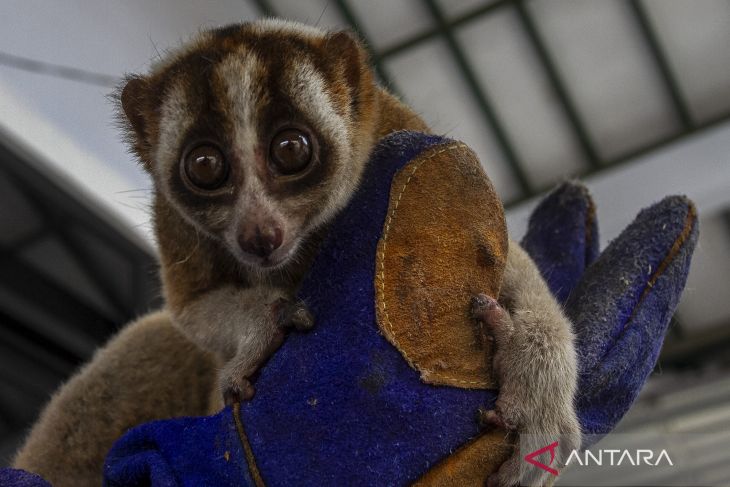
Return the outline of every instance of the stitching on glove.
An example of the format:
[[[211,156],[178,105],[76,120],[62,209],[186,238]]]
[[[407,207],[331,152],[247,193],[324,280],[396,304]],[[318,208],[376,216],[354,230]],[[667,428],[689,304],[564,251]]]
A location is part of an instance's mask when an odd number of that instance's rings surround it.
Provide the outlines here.
[[[250,475],[256,487],[266,487],[260,472],[257,466],[255,456],[245,431],[240,415],[240,403],[234,403],[232,407],[232,412],[234,421],[240,442],[245,455]]]
[[[383,244],[378,256],[380,271],[377,275],[378,286],[377,286],[380,308],[392,341],[410,365],[417,370],[421,371],[421,375],[427,375],[440,378],[462,384],[481,386],[485,385],[485,381],[477,381],[458,379],[452,376],[420,367],[417,367],[414,362],[407,354],[398,343],[398,339],[389,317],[385,300],[385,255],[390,227],[400,203],[402,197],[408,185],[415,174],[424,163],[437,156],[445,152],[452,151],[462,151],[467,155],[470,151],[469,147],[462,143],[452,143],[445,147],[438,150],[438,146],[431,149],[431,153],[421,158],[413,164],[407,179],[399,193],[394,206],[387,217],[382,240]]]
[[[691,233],[697,218],[697,214],[696,207],[690,202],[688,206],[687,214],[685,220],[682,230],[674,241],[667,254],[656,269],[647,282],[637,302],[633,308],[629,317],[622,327],[622,333],[632,321],[637,310],[643,301],[653,288],[656,282],[662,275],[670,264],[681,250],[684,244],[689,237]],[[608,349],[604,355],[608,354]]]

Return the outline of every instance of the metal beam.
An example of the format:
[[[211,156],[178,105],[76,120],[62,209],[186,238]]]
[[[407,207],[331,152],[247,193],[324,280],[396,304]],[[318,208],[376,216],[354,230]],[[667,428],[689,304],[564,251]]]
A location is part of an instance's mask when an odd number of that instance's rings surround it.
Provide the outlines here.
[[[115,319],[121,322],[125,321],[131,317],[130,310],[132,304],[123,302],[105,279],[99,275],[98,270],[94,268],[89,258],[81,251],[80,246],[71,233],[69,227],[73,225],[73,218],[61,213],[59,208],[51,206],[45,203],[43,196],[32,189],[20,178],[14,174],[6,173],[7,178],[11,180],[18,191],[37,214],[42,217],[44,230],[50,230],[53,235],[57,236],[77,266],[104,297],[108,305],[112,307]]]
[[[691,129],[667,136],[653,143],[606,162],[600,166],[575,175],[576,178],[586,178],[603,172],[608,169],[622,166],[644,156],[699,133],[721,125],[730,121],[730,112],[711,120],[694,125]],[[505,203],[505,208],[509,210],[514,208],[530,200],[530,197],[519,197]],[[536,195],[551,190],[555,185],[549,184],[536,189]]]
[[[422,0],[431,14],[456,62],[458,68],[488,125],[493,129],[495,136],[514,177],[524,197],[530,196],[534,194],[526,174],[499,119],[468,60],[464,52],[435,0]]]
[[[24,182],[24,187],[29,188],[33,194],[42,195],[47,206],[64,208],[66,214],[74,215],[74,220],[90,233],[94,235],[111,247],[122,253],[134,262],[145,261],[155,261],[155,257],[143,245],[138,245],[124,233],[125,228],[114,226],[97,213],[89,209],[90,203],[72,196],[66,188],[59,186],[58,182],[53,180],[51,175],[39,169],[39,165],[34,159],[35,155],[23,149],[22,145],[15,143],[11,136],[0,127],[0,168],[10,177]]]
[[[614,159],[606,162],[602,168],[591,170],[587,174],[593,174],[599,172],[605,168],[617,166],[635,158],[645,155],[684,138],[710,128],[714,127],[730,120],[730,111],[718,117],[699,124],[695,124],[690,128],[681,132],[667,136],[655,142]]]
[[[95,310],[42,274],[10,253],[0,250],[0,265],[4,271],[0,275],[0,284],[9,292],[17,295],[26,299],[30,296],[43,296],[43,306],[48,313],[59,317],[99,343],[105,341],[117,328],[120,323],[115,323]]]
[[[0,51],[0,65],[28,72],[65,79],[107,88],[114,88],[119,82],[121,78],[113,76],[68,66],[50,63],[20,56]]]
[[[512,4],[514,0],[499,0],[501,1],[488,2],[465,13],[449,19],[446,23],[447,27],[453,30],[468,23],[476,20],[487,14],[495,11],[501,8]],[[381,50],[377,53],[380,59],[391,57],[441,35],[441,30],[437,27],[435,28],[427,29],[405,40]]]
[[[46,231],[59,230],[68,236],[70,231],[67,227],[71,225],[64,216],[72,216],[73,223],[108,246],[128,261],[133,269],[140,267],[146,269],[156,267],[156,259],[144,246],[136,244],[133,239],[126,238],[123,230],[118,229],[88,207],[85,203],[73,197],[47,174],[40,170],[32,160],[33,155],[24,151],[0,132],[0,169],[24,191],[27,199],[36,206],[41,215],[46,215]],[[135,314],[133,310],[144,308],[153,300],[155,292],[148,292],[160,286],[158,280],[145,273],[139,273],[138,276],[147,280],[144,286],[136,279],[131,285],[135,287],[129,295],[136,296],[135,303],[128,303],[116,297],[115,293],[94,270],[84,256],[77,253],[75,258],[86,270],[90,277],[115,306],[120,321],[125,321]],[[68,246],[71,251],[76,251],[74,237],[68,237]],[[140,302],[140,287],[144,287],[148,295]],[[53,211],[49,221],[48,207]]]
[[[115,313],[114,319],[120,322],[125,322],[132,318],[131,310],[133,303],[126,302],[123,298],[119,296],[118,292],[110,283],[107,277],[102,275],[92,262],[75,235],[67,225],[55,225],[56,233],[76,264],[102,294]],[[120,254],[121,258],[126,261],[126,267],[131,265],[125,255]]]
[[[666,56],[655,33],[641,0],[630,0],[629,5],[636,19],[640,31],[649,49],[656,66],[661,76],[665,89],[670,97],[676,115],[681,123],[684,130],[690,129],[693,125],[692,118],[686,102],[682,94],[680,86],[673,73]]]
[[[576,137],[591,167],[600,167],[599,157],[586,128],[561,78],[555,63],[546,46],[544,41],[541,37],[533,19],[523,0],[518,0],[515,5],[518,17],[544,69],[552,89],[559,100]]]
[[[362,26],[363,25],[361,21],[345,0],[335,0],[334,4],[337,8],[340,14],[344,19],[355,31],[365,44],[372,62],[374,64],[375,70],[382,84],[388,88],[388,90],[396,94],[401,94],[392,79],[387,72],[381,57],[376,55],[373,51],[372,44]]]

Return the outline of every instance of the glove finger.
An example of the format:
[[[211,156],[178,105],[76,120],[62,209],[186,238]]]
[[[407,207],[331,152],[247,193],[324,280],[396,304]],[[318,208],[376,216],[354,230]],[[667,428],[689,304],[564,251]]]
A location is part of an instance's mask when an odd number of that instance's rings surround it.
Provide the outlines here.
[[[549,287],[560,303],[564,303],[586,269],[598,256],[598,230],[594,204],[587,188],[579,182],[565,182],[545,197],[533,212],[530,218],[527,232],[521,243],[523,247],[535,261]]]
[[[610,430],[630,406],[655,364],[668,325],[685,284],[692,254],[699,234],[696,211],[692,203],[684,197],[669,197],[640,213],[632,224],[612,243],[589,269],[568,301],[566,310],[575,325],[580,368],[578,406],[585,432],[604,432]]]
[[[206,417],[177,418],[150,422],[132,428],[114,444],[106,458],[104,466],[104,486],[131,485],[142,485],[156,487],[176,487],[182,485],[213,485],[224,487],[256,485],[249,470],[247,456],[235,422],[233,410],[229,407],[215,415]]]
[[[581,375],[579,379],[579,391],[576,397],[576,406],[583,435],[602,435],[612,430],[634,401],[644,382],[647,374],[638,373],[638,369],[645,370],[646,364],[652,361],[650,354],[643,355],[629,352],[645,347],[647,338],[639,328],[631,328],[624,336],[619,345],[613,348],[606,361],[601,363],[589,374]],[[595,442],[594,438],[586,437],[582,443],[584,448]],[[625,355],[629,355],[628,360],[616,360],[617,356],[625,359]]]
[[[581,377],[581,394],[578,399],[579,410],[589,410],[591,404],[602,404],[605,411],[600,422],[595,414],[590,426],[583,431],[598,434],[610,431],[631,406],[645,381],[656,365],[665,333],[683,288],[692,251],[692,245],[686,245],[666,267],[634,310],[633,315],[612,348],[608,349],[603,359],[591,371],[583,370]]]
[[[52,487],[51,484],[38,475],[27,471],[8,467],[0,468],[0,485],[7,487]]]

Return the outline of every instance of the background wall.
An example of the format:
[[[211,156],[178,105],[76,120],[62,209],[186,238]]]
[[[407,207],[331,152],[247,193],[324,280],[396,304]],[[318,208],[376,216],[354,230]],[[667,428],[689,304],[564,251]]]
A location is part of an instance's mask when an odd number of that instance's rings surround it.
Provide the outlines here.
[[[354,27],[369,44],[381,80],[408,101],[439,131],[468,142],[478,153],[507,205],[511,232],[518,238],[537,197],[558,182],[571,177],[584,178],[596,197],[603,244],[616,236],[641,208],[670,193],[687,193],[699,206],[702,231],[690,278],[656,375],[625,427],[666,428],[687,423],[727,435],[730,401],[726,351],[730,342],[730,138],[730,3],[726,0],[663,0],[582,2],[575,0],[530,1],[444,0],[221,0],[202,2],[187,0],[66,0],[6,0],[1,3],[0,62],[0,246],[0,460],[6,459],[50,392],[114,329],[157,302],[153,241],[148,220],[149,182],[121,143],[107,96],[124,73],[145,71],[151,61],[199,29],[275,14],[327,27]],[[725,456],[706,467],[716,481],[730,478]],[[685,391],[685,407],[675,408],[677,390]]]

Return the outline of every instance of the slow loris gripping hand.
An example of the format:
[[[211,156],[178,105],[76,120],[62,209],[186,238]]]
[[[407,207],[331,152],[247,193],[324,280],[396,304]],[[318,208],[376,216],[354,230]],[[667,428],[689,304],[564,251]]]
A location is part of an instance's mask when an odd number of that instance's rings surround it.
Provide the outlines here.
[[[295,23],[271,19],[206,31],[153,67],[148,75],[130,77],[120,95],[129,142],[154,182],[154,223],[160,250],[165,299],[175,324],[198,345],[216,354],[224,364],[218,380],[226,402],[245,400],[255,394],[249,378],[283,340],[285,328],[308,329],[314,320],[294,295],[327,226],[354,194],[372,148],[381,137],[397,130],[429,131],[424,121],[376,83],[363,46],[347,32],[330,33]],[[495,369],[501,386],[496,410],[487,414],[487,421],[512,430],[578,438],[579,430],[573,406],[576,378],[576,366],[571,327],[529,257],[511,241],[504,284],[508,312],[493,299],[479,295],[472,311],[496,339]],[[504,486],[519,483],[519,450],[490,481]]]

